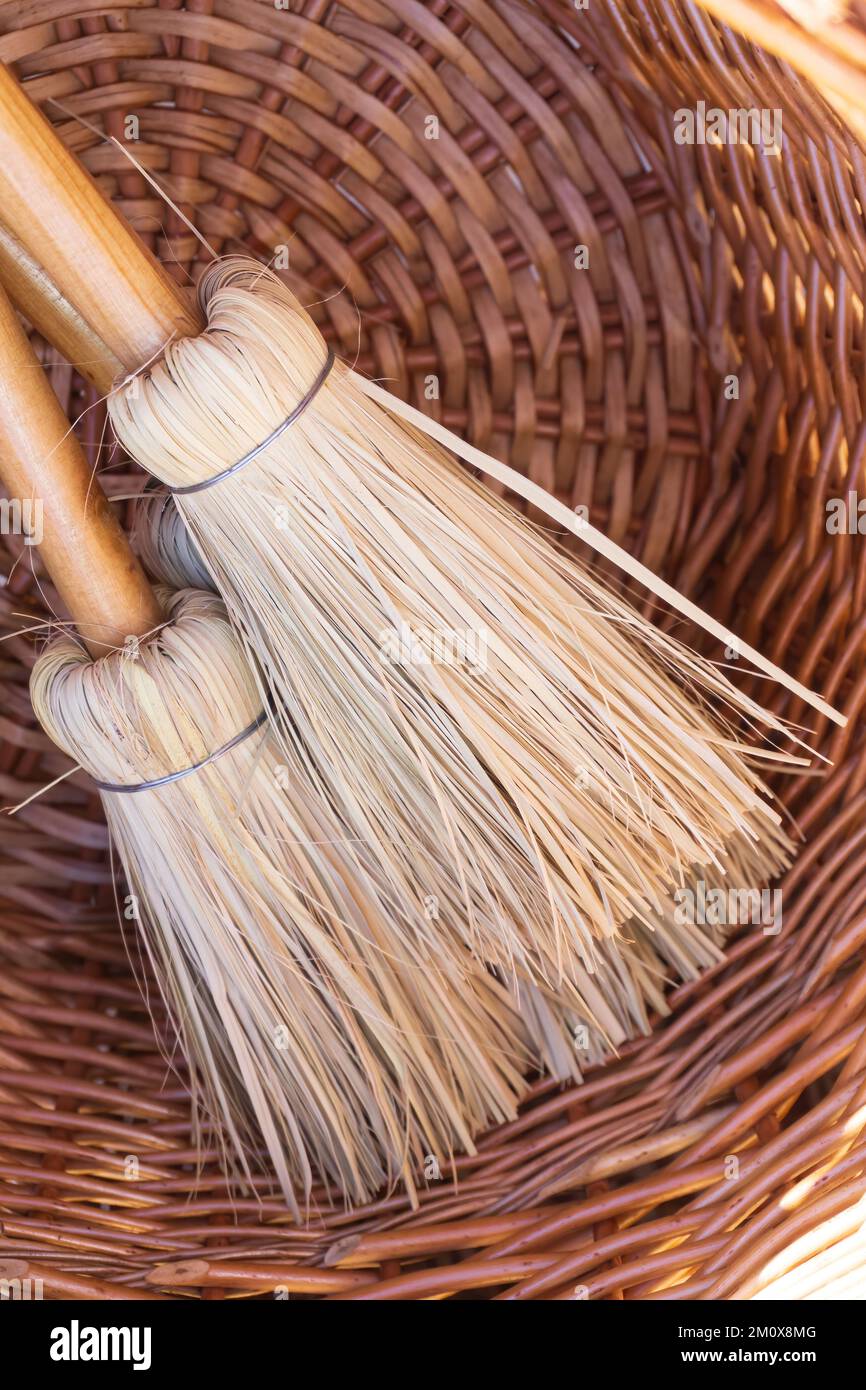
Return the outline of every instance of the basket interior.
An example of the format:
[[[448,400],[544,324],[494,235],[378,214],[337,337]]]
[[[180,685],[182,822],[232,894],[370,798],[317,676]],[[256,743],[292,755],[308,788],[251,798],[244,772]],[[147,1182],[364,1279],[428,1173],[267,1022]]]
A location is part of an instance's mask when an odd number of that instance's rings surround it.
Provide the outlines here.
[[[797,73],[689,4],[596,0],[584,11],[552,0],[312,1],[284,10],[246,0],[207,0],[186,10],[120,2],[101,14],[83,0],[38,0],[1,7],[0,49],[69,144],[184,283],[210,258],[188,223],[220,254],[242,248],[277,266],[339,354],[589,515],[593,523],[850,717],[844,732],[733,666],[737,680],[803,729],[828,762],[775,785],[803,847],[785,882],[782,933],[746,930],[711,975],[671,994],[672,1015],[577,1089],[537,1080],[519,1121],[482,1137],[477,1154],[430,1178],[418,1213],[398,1191],[355,1213],[320,1190],[306,1226],[294,1227],[270,1185],[231,1191],[212,1149],[194,1147],[180,1058],[167,1065],[140,995],[134,933],[118,930],[114,876],[97,795],[78,773],[27,800],[69,768],[34,725],[26,679],[54,597],[34,552],[13,535],[0,537],[0,789],[5,807],[28,803],[0,824],[0,1260],[46,1271],[54,1289],[78,1298],[108,1282],[117,1292],[353,1294],[572,1297],[575,1285],[600,1298],[743,1296],[769,1284],[770,1261],[799,1237],[851,1210],[863,1188],[862,1121],[866,830],[863,729],[866,554],[859,532],[830,533],[826,503],[863,487],[865,152],[838,113]],[[43,343],[52,380],[110,494],[122,498],[144,481],[108,444],[104,401]],[[777,154],[748,143],[679,143],[677,113],[705,108],[781,112],[783,147]],[[172,198],[171,208],[106,134],[127,147]],[[682,633],[716,661],[725,658],[697,633]]]

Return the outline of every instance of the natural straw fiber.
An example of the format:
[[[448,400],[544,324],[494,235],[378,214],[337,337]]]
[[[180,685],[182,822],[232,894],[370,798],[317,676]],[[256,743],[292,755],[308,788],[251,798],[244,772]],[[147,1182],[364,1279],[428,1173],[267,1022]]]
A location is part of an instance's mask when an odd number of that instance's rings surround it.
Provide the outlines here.
[[[316,327],[276,276],[238,257],[209,268],[198,290],[209,321],[205,335],[169,344],[163,359],[111,395],[108,408],[118,437],[144,466],[179,493],[175,499],[267,685],[277,728],[380,867],[407,920],[419,903],[434,902],[441,940],[454,940],[482,960],[558,992],[608,1045],[641,1025],[644,1007],[625,970],[595,943],[616,938],[630,918],[645,928],[695,867],[724,877],[730,842],[752,842],[758,887],[787,861],[779,819],[744,757],[751,752],[694,700],[693,689],[747,715],[755,727],[755,761],[762,723],[781,738],[783,727],[716,672],[659,631],[474,480],[437,445],[369,400],[339,361],[301,414],[296,407],[322,378],[326,354]],[[260,453],[258,447],[295,414],[294,424]],[[242,470],[222,476],[253,451]]]
[[[151,578],[172,589],[193,588],[201,590],[212,589],[212,583],[189,530],[169,494],[147,489],[133,511],[130,538],[133,547]]]
[[[666,1014],[665,984],[692,979],[721,958],[720,947],[726,936],[726,914],[714,911],[691,918],[679,911],[675,894],[669,891],[654,909],[628,921],[617,936],[594,944],[592,992],[589,1000],[575,1000],[565,988],[532,980],[525,968],[509,979],[535,1058],[554,1077],[564,1080],[581,1075],[581,1068],[601,1061],[634,1033],[649,1031],[650,1010]],[[193,585],[205,566],[174,500],[147,491],[135,508],[132,535],[152,577],[157,581]],[[711,905],[736,885],[764,885],[768,876],[766,852],[742,833],[733,840],[725,859],[725,873],[714,866],[685,875],[680,887],[697,898],[701,890]],[[437,897],[434,939],[446,947],[450,918],[441,916]],[[596,1009],[594,1022],[587,1003]]]
[[[215,1297],[288,1290],[293,1298],[491,1298],[688,1299],[795,1295],[844,1262],[861,1223],[864,1174],[864,895],[866,891],[862,537],[826,531],[826,501],[862,484],[863,142],[815,87],[835,35],[805,30],[812,66],[804,78],[757,44],[763,30],[734,31],[680,0],[593,0],[585,12],[556,0],[485,0],[412,6],[413,28],[395,3],[298,1],[290,14],[244,0],[172,10],[147,1],[102,12],[82,3],[12,1],[4,7],[0,51],[100,182],[182,280],[197,272],[200,243],[95,128],[124,137],[130,111],[141,119],[135,152],[214,247],[290,266],[280,272],[340,356],[589,515],[594,524],[852,717],[843,732],[731,661],[733,680],[797,722],[834,765],[773,783],[798,835],[796,862],[781,880],[782,931],[747,925],[700,981],[666,994],[672,1017],[574,1086],[533,1079],[519,1118],[484,1135],[475,1155],[419,1173],[421,1212],[401,1193],[348,1214],[317,1185],[312,1226],[292,1225],[269,1177],[232,1193],[212,1149],[195,1149],[184,1088],[169,1081],[118,934],[103,815],[90,780],[77,773],[2,824],[1,1257],[45,1280],[46,1297]],[[26,679],[33,646],[20,630],[43,624],[55,595],[18,537],[2,537],[0,785],[5,804],[18,803],[69,767],[32,721]],[[771,160],[743,145],[676,145],[675,112],[697,104],[782,108],[784,150]],[[140,488],[140,474],[105,448],[105,405],[50,351],[54,383],[112,495]],[[853,7],[843,42],[862,102]],[[574,273],[577,245],[589,245],[590,272]],[[729,373],[739,378],[738,399],[724,396]]]
[[[481,970],[468,983],[466,963],[432,952],[426,959],[406,953],[396,914],[367,871],[364,846],[352,843],[320,798],[310,795],[300,766],[283,764],[266,725],[187,776],[133,796],[104,792],[105,816],[131,889],[126,915],[139,921],[192,1075],[192,1089],[231,1165],[250,1172],[251,1120],[258,1125],[287,1200],[298,1213],[294,1189],[309,1195],[315,1171],[333,1181],[342,1195],[356,1202],[410,1174],[426,1153],[471,1147],[473,1133],[491,1119],[511,1117],[528,1061],[503,988]],[[52,644],[34,668],[31,686],[34,710],[47,733],[98,781],[134,787],[199,764],[255,722],[262,709],[259,694],[219,600],[213,595],[187,590],[165,599],[167,622],[156,639],[93,663],[72,638]]]

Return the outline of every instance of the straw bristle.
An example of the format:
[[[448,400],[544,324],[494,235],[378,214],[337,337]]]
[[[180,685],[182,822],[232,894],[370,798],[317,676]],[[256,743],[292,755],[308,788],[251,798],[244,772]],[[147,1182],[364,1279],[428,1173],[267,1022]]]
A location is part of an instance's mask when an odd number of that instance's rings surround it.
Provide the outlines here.
[[[163,492],[145,491],[136,502],[130,533],[130,542],[148,574],[157,582],[173,590],[188,588],[207,590],[212,589],[212,581],[188,527],[170,495]]]
[[[787,861],[788,843],[742,742],[707,712],[706,696],[781,733],[781,727],[706,663],[658,630],[460,467],[448,453],[368,399],[339,362],[315,400],[277,441],[233,477],[177,501],[273,699],[279,734],[375,861],[408,922],[419,904],[434,902],[439,942],[455,941],[505,974],[532,982],[612,1043],[645,1026],[647,1001],[658,993],[646,965],[648,944],[668,916],[671,894],[694,874],[742,888],[759,888]],[[172,343],[161,362],[110,400],[118,437],[144,466],[174,486],[200,482],[231,465],[266,438],[310,388],[326,356],[319,332],[282,283],[253,263],[236,259],[213,267],[201,281],[210,327],[201,337]],[[678,970],[685,946],[669,936],[664,955]],[[748,882],[734,878],[743,846],[748,848]]]
[[[147,948],[192,1072],[192,1088],[225,1143],[228,1159],[247,1171],[260,1132],[288,1199],[321,1175],[351,1201],[362,1201],[401,1178],[410,1186],[429,1153],[444,1165],[454,1148],[471,1149],[472,1135],[488,1123],[512,1118],[531,1056],[507,990],[463,952],[420,948],[423,933],[404,923],[364,845],[350,840],[321,797],[308,794],[302,768],[280,750],[266,724],[217,760],[166,786],[133,794],[103,793],[107,821],[125,869]],[[70,638],[55,642],[38,661],[31,680],[34,709],[50,736],[102,783],[140,783],[198,763],[249,725],[261,711],[260,695],[219,599],[188,590],[166,599],[168,623],[134,655],[117,653],[94,663]]]
[[[561,1081],[579,1080],[586,1067],[608,1060],[619,1044],[639,1033],[650,1033],[651,1013],[667,1015],[666,985],[692,979],[722,958],[722,946],[731,924],[686,920],[670,896],[648,924],[629,922],[620,938],[599,943],[596,987],[610,1009],[606,1033],[599,1030],[566,989],[542,988],[519,974],[506,979],[533,1064]],[[135,514],[131,536],[154,581],[192,588],[203,573],[206,587],[212,587],[200,555],[172,499],[144,497]],[[747,838],[731,847],[729,881],[739,884],[761,884],[764,867],[761,854]],[[720,890],[725,880],[718,874],[706,886],[707,893]],[[685,887],[692,890],[701,873],[691,874]],[[475,982],[467,977],[463,992],[471,991]],[[302,787],[296,785],[292,794],[299,795]]]

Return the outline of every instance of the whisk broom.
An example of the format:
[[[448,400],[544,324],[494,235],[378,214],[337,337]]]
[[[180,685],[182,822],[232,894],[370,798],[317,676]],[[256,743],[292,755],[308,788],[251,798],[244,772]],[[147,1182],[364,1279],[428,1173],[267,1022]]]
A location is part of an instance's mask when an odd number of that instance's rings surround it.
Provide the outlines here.
[[[718,959],[717,932],[697,924],[678,922],[669,902],[646,923],[628,923],[623,942],[601,941],[596,947],[594,995],[576,1000],[562,990],[540,989],[522,978],[512,983],[534,1055],[554,1075],[562,1079],[578,1074],[579,1066],[600,1060],[634,1031],[649,1029],[648,1008],[666,1011],[662,985],[666,979],[693,978],[698,969]],[[172,585],[204,586],[209,582],[200,557],[177,509],[166,496],[151,498],[152,503],[138,508],[134,538],[155,578]],[[759,858],[750,870],[743,868],[734,875],[736,882],[759,882],[765,868]],[[587,1033],[587,1003],[594,1008],[596,1027]],[[580,1051],[575,1054],[575,1039],[580,1041]]]
[[[689,913],[680,913],[673,897],[653,916],[651,927],[630,921],[623,934],[624,940],[599,942],[599,986],[604,997],[616,1000],[619,993],[631,998],[632,1015],[614,1019],[614,1029],[608,1036],[586,1028],[587,1022],[560,991],[542,990],[522,979],[516,982],[516,998],[535,1057],[549,1073],[561,1081],[580,1074],[580,1068],[604,1060],[614,1047],[635,1031],[649,1032],[651,1010],[664,1017],[668,1010],[663,984],[676,980],[687,981],[721,959],[721,947],[730,924],[723,920],[689,920]],[[130,539],[146,570],[156,581],[178,587],[211,588],[212,582],[190,534],[170,495],[148,488],[134,510]],[[745,841],[729,865],[730,881],[739,884],[760,883],[764,867],[759,854]],[[699,901],[702,891],[712,904],[723,890],[723,876],[714,876],[700,889],[696,873],[688,883],[689,901]]]
[[[194,336],[186,302],[167,278],[153,297],[144,288],[160,279],[152,263],[6,74],[0,85],[5,216],[17,238],[48,267],[70,302],[133,377],[113,391],[109,405],[116,432],[136,459],[170,486],[274,702],[277,731],[357,837],[376,857],[407,920],[419,901],[435,900],[445,928],[481,959],[566,993],[605,1031],[615,1009],[635,1020],[634,987],[612,981],[613,1006],[598,985],[602,942],[621,936],[626,921],[649,931],[671,890],[699,865],[723,874],[743,844],[750,846],[762,881],[785,861],[786,841],[742,744],[706,712],[706,696],[781,735],[781,722],[738,693],[713,667],[662,635],[465,473],[429,436],[434,434],[574,530],[577,522],[536,487],[456,440],[330,358],[314,325],[284,286],[254,263],[231,259],[208,270],[198,290],[208,327]],[[485,670],[417,658],[418,633],[485,640]],[[750,649],[743,652],[833,719],[836,712]],[[655,589],[728,642],[732,635],[648,575]],[[588,526],[580,533],[642,579],[648,576]],[[410,650],[408,662],[382,659],[394,641]]]
[[[662,984],[668,979],[692,979],[699,970],[719,960],[723,926],[678,921],[671,902],[653,921],[651,932],[637,924],[629,927],[627,944],[600,943],[600,953],[612,952],[611,967],[599,970],[602,994],[616,996],[622,989],[621,979],[635,981],[629,992],[633,1014],[622,1021],[613,1017],[606,1034],[586,1030],[586,1021],[560,993],[542,989],[524,979],[510,984],[533,1062],[561,1080],[579,1076],[582,1067],[601,1060],[636,1027],[649,1029],[649,1008],[663,1014],[668,1010]],[[116,365],[83,320],[66,303],[44,273],[0,224],[0,277],[15,294],[22,310],[100,390],[108,390]],[[132,541],[153,579],[171,588],[210,588],[212,583],[188,530],[169,496],[147,493],[147,504],[136,507]],[[752,882],[756,874],[743,865],[736,881]]]
[[[153,594],[73,437],[8,300],[0,292],[0,474],[10,494],[44,501],[42,558],[79,631],[51,644],[36,664],[30,684],[35,711],[51,737],[95,778],[139,913],[143,936],[192,1071],[192,1084],[238,1172],[250,1174],[258,1131],[295,1213],[295,1189],[309,1193],[316,1172],[356,1202],[401,1178],[409,1185],[428,1152],[444,1159],[489,1121],[512,1117],[532,1055],[508,992],[487,971],[437,944],[425,958],[404,945],[417,939],[401,920],[375,870],[319,796],[311,795],[300,766],[289,766],[288,794],[274,780],[273,765],[283,758],[263,717],[259,691],[218,597],[193,590]]]
[[[582,1068],[602,1060],[638,1026],[645,1032],[649,1027],[649,1009],[667,1012],[663,984],[667,978],[689,979],[719,958],[720,929],[677,922],[671,909],[655,919],[651,932],[638,926],[629,932],[628,946],[616,948],[610,943],[600,943],[600,956],[611,953],[611,963],[598,969],[601,997],[617,997],[633,975],[641,983],[626,992],[633,1012],[621,1019],[612,1012],[604,1032],[586,1030],[586,1018],[561,993],[543,989],[524,979],[509,981],[525,1041],[534,1065],[542,1067],[559,1079],[579,1078]],[[117,363],[35,263],[0,223],[0,277],[28,316],[100,390],[108,390]],[[213,586],[190,534],[169,495],[147,493],[150,504],[136,508],[132,540],[153,580],[171,588],[209,588]],[[466,981],[463,992],[470,990],[473,982]]]

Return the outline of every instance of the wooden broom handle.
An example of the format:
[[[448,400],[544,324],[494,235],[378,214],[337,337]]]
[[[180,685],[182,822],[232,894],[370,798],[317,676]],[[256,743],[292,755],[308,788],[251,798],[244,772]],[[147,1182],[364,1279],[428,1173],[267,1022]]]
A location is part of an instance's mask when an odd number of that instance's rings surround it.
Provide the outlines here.
[[[156,598],[73,433],[8,297],[0,289],[0,476],[13,504],[30,507],[30,525],[56,589],[93,657],[123,646],[128,636],[143,637],[164,621]]]
[[[197,334],[204,326],[188,296],[161,267],[130,226],[103,197],[94,181],[64,145],[44,115],[33,105],[8,69],[0,66],[0,200],[3,222],[34,262],[44,267],[62,296],[129,373],[157,357],[172,338]]]
[[[0,222],[0,282],[15,305],[39,333],[103,395],[108,395],[115,381],[124,374],[122,364],[97,336],[77,311],[62,295],[46,272]]]

